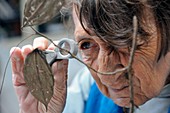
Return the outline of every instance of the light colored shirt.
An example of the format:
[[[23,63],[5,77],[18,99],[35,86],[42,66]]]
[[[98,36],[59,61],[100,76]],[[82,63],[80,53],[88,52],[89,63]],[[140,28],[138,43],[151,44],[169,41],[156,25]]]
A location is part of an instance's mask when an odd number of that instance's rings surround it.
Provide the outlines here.
[[[88,97],[90,90],[91,85],[95,82],[94,81],[89,71],[86,67],[85,67],[80,70],[79,71],[76,75],[72,82],[68,88],[66,103],[66,105],[64,109],[63,113],[83,113],[85,104],[84,102],[88,99]]]
[[[85,101],[87,101],[89,95],[90,89],[94,81],[89,71],[85,66],[83,69],[79,70],[79,71],[73,80],[71,84],[68,88],[67,98],[66,103],[65,109],[64,109],[63,113],[83,113],[84,111],[85,105]],[[161,92],[160,95],[148,101],[144,104],[140,106],[139,105],[139,109],[135,109],[135,112],[133,113],[168,113],[168,109],[170,106],[170,84],[169,84],[165,86]]]
[[[159,96],[156,97],[151,99],[151,100],[148,101],[144,104],[140,106],[139,105],[139,109],[137,109],[136,108],[135,113],[168,113],[168,110],[170,106],[170,84],[169,84],[165,86],[161,92]]]

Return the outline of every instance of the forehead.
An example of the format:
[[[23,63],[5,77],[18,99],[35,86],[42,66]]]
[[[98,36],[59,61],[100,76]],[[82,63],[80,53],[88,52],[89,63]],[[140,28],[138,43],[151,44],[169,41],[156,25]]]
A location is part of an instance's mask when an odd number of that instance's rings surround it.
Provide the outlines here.
[[[100,34],[96,36],[103,36],[108,38],[105,39],[110,41],[109,42],[119,41],[120,42],[125,42],[124,45],[130,44],[130,42],[131,41],[127,40],[131,38],[128,38],[129,34],[132,34],[131,29],[132,28],[128,29],[129,28],[128,24],[126,27],[128,27],[127,29],[128,33],[126,33],[126,29],[123,28],[123,29],[116,27],[117,29],[113,29],[115,28],[114,23],[114,21],[110,22],[109,27],[110,28],[114,28],[110,30],[111,29],[105,29],[102,31],[107,31],[105,32],[98,32],[102,30],[98,30],[98,27],[93,28],[93,26],[90,26],[90,21],[88,24],[88,20],[86,23],[86,20],[83,20],[83,23],[82,22],[80,22],[79,12],[77,8],[73,6],[72,14],[75,27],[75,32],[74,32],[76,40],[77,40],[77,37],[82,37],[84,35],[86,38],[89,34],[91,36],[95,36],[97,35],[95,34]],[[144,15],[145,18],[140,19],[140,22],[138,17],[138,20],[140,24],[140,27],[143,34],[141,34],[141,39],[147,37],[142,35],[149,34],[151,35],[156,32],[156,29],[153,16],[151,12],[152,11],[147,8],[145,10],[146,13]],[[114,37],[120,37],[120,41],[118,40],[114,40]],[[125,37],[123,41],[122,41],[120,36],[127,37],[126,39]],[[104,25],[100,28],[105,28]],[[125,32],[119,32],[122,31],[125,30]],[[124,24],[120,22],[119,24]],[[82,25],[82,23],[83,24],[83,28]],[[116,23],[118,20],[115,22]],[[110,38],[113,37],[112,39]],[[98,24],[97,22],[96,24]],[[115,38],[117,39],[119,38]],[[85,22],[85,25],[84,23]],[[86,32],[87,31],[89,32]],[[145,32],[146,30],[146,33]]]
[[[72,13],[73,19],[75,26],[76,27],[80,26],[81,28],[80,20],[79,22],[78,16],[75,10],[75,9],[74,7],[72,12],[74,13]]]
[[[90,31],[87,27],[86,30],[88,30],[88,31],[91,35],[89,35],[83,28],[80,22],[79,18],[77,14],[78,14],[73,7],[73,13],[72,14],[75,27],[74,36],[75,34],[75,39],[77,40],[82,38],[86,38],[89,37],[90,38],[92,34],[93,35],[92,31]]]

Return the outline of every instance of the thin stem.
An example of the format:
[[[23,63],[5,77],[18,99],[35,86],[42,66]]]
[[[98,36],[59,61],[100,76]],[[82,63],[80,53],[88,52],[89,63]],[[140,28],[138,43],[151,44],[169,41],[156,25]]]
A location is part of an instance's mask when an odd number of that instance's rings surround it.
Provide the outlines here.
[[[88,68],[99,74],[104,75],[113,75],[117,73],[123,72],[128,69],[127,68],[127,67],[120,69],[118,69],[113,72],[100,72],[96,70],[90,66],[88,65],[78,58],[73,54],[69,51],[60,47],[53,42],[53,40],[52,40],[45,35],[39,32],[31,26],[30,26],[36,33],[37,34],[41,36],[46,38],[47,39],[53,44],[55,45],[53,46],[55,46],[61,50],[66,52],[67,53],[71,55],[71,57],[75,58],[77,60],[82,63],[86,66],[88,67],[86,68]]]
[[[132,67],[134,56],[135,51],[136,47],[136,39],[138,27],[137,17],[135,16],[134,15],[133,22],[133,33],[132,48],[130,54],[129,62],[127,66],[126,67],[121,69],[117,69],[116,71],[112,72],[100,72],[96,70],[90,66],[86,64],[81,60],[74,55],[69,51],[60,47],[57,45],[49,38],[43,34],[34,29],[32,26],[30,26],[35,32],[37,34],[44,37],[50,41],[50,42],[54,44],[54,46],[55,46],[61,50],[65,51],[66,52],[71,55],[71,56],[77,60],[82,63],[90,69],[99,74],[104,75],[114,75],[114,74],[126,71],[128,72],[129,80],[129,84],[130,84],[129,88],[130,92],[130,113],[133,113],[134,111],[134,96],[133,91],[134,93],[133,88],[133,82],[132,75],[133,77]]]
[[[3,88],[3,87],[5,80],[5,76],[7,72],[7,68],[11,57],[12,56],[12,52],[7,61],[6,67],[5,65],[5,69],[3,73],[2,80],[0,87],[0,95],[1,95]],[[17,47],[24,41],[29,38],[33,36],[35,34],[33,34],[28,37],[24,39],[15,46]],[[15,49],[14,50],[15,52]]]
[[[134,95],[133,84],[133,80],[132,75],[133,77],[132,67],[134,56],[135,51],[136,47],[136,41],[137,31],[138,27],[137,18],[135,15],[133,18],[133,36],[132,49],[130,55],[129,63],[127,71],[128,71],[129,80],[130,88],[129,86],[130,94],[130,113],[133,113],[134,111]]]

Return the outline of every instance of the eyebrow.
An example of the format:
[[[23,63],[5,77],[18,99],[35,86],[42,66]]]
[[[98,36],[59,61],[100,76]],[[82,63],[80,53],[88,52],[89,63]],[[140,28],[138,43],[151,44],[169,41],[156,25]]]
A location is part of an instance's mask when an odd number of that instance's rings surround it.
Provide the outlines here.
[[[78,42],[78,45],[81,41],[86,40],[92,40],[92,38],[84,36],[78,36],[77,44]]]
[[[86,33],[81,33],[83,34],[81,34],[76,35],[75,33],[75,39],[76,37],[78,44],[81,40],[88,39],[93,39],[91,37],[93,36],[90,36],[90,35]]]

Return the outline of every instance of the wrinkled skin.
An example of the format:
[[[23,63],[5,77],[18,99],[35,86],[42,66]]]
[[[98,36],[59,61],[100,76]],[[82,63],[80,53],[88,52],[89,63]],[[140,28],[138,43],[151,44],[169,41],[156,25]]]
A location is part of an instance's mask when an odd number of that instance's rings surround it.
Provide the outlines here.
[[[169,74],[170,66],[170,53],[166,54],[165,57],[161,57],[157,63],[156,59],[159,48],[158,43],[158,38],[159,34],[156,29],[155,24],[151,15],[147,16],[147,13],[144,17],[148,17],[147,19],[152,21],[146,21],[146,26],[147,24],[151,34],[148,44],[143,44],[140,49],[136,50],[134,57],[134,62],[132,66],[134,75],[133,77],[134,85],[134,99],[135,105],[141,105],[150,99],[158,95],[165,84],[167,78]],[[99,38],[89,29],[90,35],[83,29],[77,16],[73,9],[73,17],[75,25],[75,37],[82,55],[83,61],[88,65],[100,72],[112,72],[116,70],[116,69],[120,69],[128,65],[129,57],[130,52],[129,52],[128,48],[117,48],[116,50],[112,50],[109,48],[107,43],[103,41]],[[91,70],[91,73],[97,84],[101,92],[112,99],[118,106],[129,107],[130,103],[130,98],[129,85],[128,80],[125,73],[118,73],[114,75],[102,75],[95,72]]]
[[[55,47],[51,45],[48,48],[48,42],[46,39],[42,38],[36,38],[34,41],[33,46],[31,45],[27,45],[23,47],[21,49],[17,47],[13,47],[10,52],[12,56],[11,57],[12,69],[12,73],[13,83],[16,93],[18,97],[20,108],[20,113],[45,113],[46,111],[46,109],[44,105],[36,100],[29,91],[26,86],[23,75],[23,70],[24,60],[27,55],[35,48],[38,48],[42,50],[48,49],[52,49]],[[48,105],[48,112],[46,113],[61,113],[63,109],[65,104],[66,94],[66,88],[67,72],[68,62],[67,60],[64,60],[56,62],[52,65],[52,69],[54,77],[54,94],[49,104]]]
[[[134,75],[133,77],[134,83],[134,101],[136,105],[141,105],[150,99],[158,95],[165,84],[167,78],[169,74],[170,66],[170,54],[169,52],[157,62],[156,60],[157,54],[159,50],[159,34],[156,29],[154,21],[151,20],[154,18],[148,18],[146,24],[150,29],[151,34],[149,42],[140,47],[140,49],[136,50],[134,58],[134,62],[132,66]],[[111,50],[106,43],[101,40],[96,36],[87,34],[82,27],[73,9],[73,17],[75,25],[75,38],[79,45],[79,49],[82,55],[83,61],[88,65],[100,72],[112,72],[116,70],[124,67],[128,65],[129,57],[129,48],[118,48],[115,50]],[[27,45],[22,48],[11,49],[11,55],[13,81],[14,87],[16,91],[19,101],[20,107],[20,113],[41,113],[45,112],[45,107],[34,98],[28,90],[25,84],[23,77],[23,68],[25,56],[29,53],[35,48],[46,49],[53,49],[53,46],[48,47],[47,40],[42,38],[34,39],[34,45]],[[124,107],[128,107],[130,99],[129,98],[130,93],[129,90],[129,84],[127,78],[124,73],[118,73],[115,75],[106,76],[90,71],[97,84],[101,92],[112,99],[117,104]],[[48,107],[49,113],[61,113],[64,107],[65,103],[67,71],[68,62],[67,60],[63,60],[53,64],[52,70],[54,74],[55,83],[54,88],[54,95],[51,100]],[[145,17],[149,17],[146,14]]]

